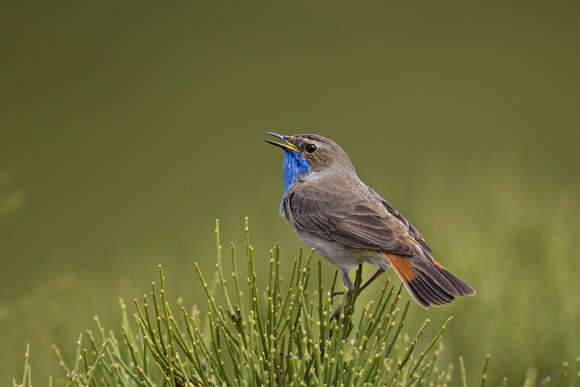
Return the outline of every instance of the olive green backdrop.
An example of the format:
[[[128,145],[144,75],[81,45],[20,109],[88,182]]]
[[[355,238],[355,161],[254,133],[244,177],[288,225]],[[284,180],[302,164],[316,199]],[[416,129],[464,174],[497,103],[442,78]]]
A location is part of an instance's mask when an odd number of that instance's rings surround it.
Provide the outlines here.
[[[109,326],[116,327],[118,296],[129,300],[141,296],[156,277],[156,264],[164,264],[173,299],[181,294],[188,303],[204,300],[195,281],[192,262],[199,261],[207,272],[213,269],[213,219],[221,218],[224,241],[241,242],[244,216],[249,216],[256,253],[265,260],[270,246],[278,240],[289,262],[303,246],[277,213],[281,192],[281,152],[260,142],[267,130],[285,133],[315,132],[335,139],[349,154],[362,178],[395,205],[422,231],[442,262],[476,288],[480,295],[452,306],[427,312],[413,306],[411,330],[427,315],[438,323],[451,314],[456,317],[444,339],[448,361],[463,353],[472,373],[477,373],[486,353],[492,353],[493,382],[506,374],[518,381],[530,364],[553,374],[562,360],[572,361],[580,351],[580,287],[578,279],[580,168],[579,144],[580,116],[580,7],[574,2],[222,2],[3,2],[0,6],[0,373],[2,381],[19,375],[26,342],[31,343],[33,372],[38,381],[59,373],[49,345],[57,343],[69,358],[78,333],[91,326],[95,313]],[[328,282],[334,273],[330,264],[323,263]]]

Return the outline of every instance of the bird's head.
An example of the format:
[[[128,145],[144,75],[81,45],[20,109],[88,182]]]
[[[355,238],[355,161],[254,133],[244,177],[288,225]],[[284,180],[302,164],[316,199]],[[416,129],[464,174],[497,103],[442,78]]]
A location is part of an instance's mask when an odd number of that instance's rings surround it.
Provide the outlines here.
[[[268,143],[280,147],[284,152],[284,172],[283,176],[284,188],[284,197],[296,182],[309,176],[314,173],[335,171],[345,173],[354,173],[354,168],[348,157],[339,145],[331,140],[321,136],[313,134],[290,135],[288,136],[269,132],[267,133],[283,142],[279,142],[268,140],[263,140]],[[282,200],[280,207],[280,212],[284,215],[284,200]]]
[[[314,134],[284,135],[269,132],[267,133],[283,141],[279,142],[268,140],[263,140],[269,143],[283,149],[286,155],[295,160],[297,164],[307,164],[309,171],[318,172],[323,171],[329,168],[352,168],[352,165],[348,157],[341,147],[333,141],[322,136]]]
[[[290,135],[289,136],[269,132],[267,133],[283,141],[279,142],[268,140],[263,140],[284,150],[284,176],[285,194],[298,179],[313,172],[333,171],[354,172],[354,169],[348,157],[339,145],[331,140],[319,135],[311,134]]]

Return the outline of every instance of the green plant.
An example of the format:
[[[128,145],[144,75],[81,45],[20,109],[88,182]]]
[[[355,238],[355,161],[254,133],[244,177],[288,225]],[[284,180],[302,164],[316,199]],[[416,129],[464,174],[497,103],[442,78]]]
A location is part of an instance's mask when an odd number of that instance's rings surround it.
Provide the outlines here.
[[[337,274],[328,290],[323,284],[320,261],[312,271],[312,253],[305,257],[301,253],[294,261],[291,274],[285,279],[280,272],[280,251],[277,245],[270,252],[267,286],[262,291],[258,285],[253,249],[250,244],[248,225],[246,218],[244,251],[249,275],[246,282],[239,277],[237,249],[231,246],[231,276],[225,276],[218,225],[216,221],[217,270],[213,284],[207,282],[197,263],[195,269],[208,300],[207,312],[203,318],[195,306],[189,310],[179,301],[172,306],[166,293],[164,271],[159,267],[160,283],[152,285],[151,292],[140,302],[134,299],[135,309],[134,319],[129,317],[124,301],[120,301],[123,321],[119,337],[113,330],[107,331],[95,317],[96,331],[87,330],[77,341],[74,361],[70,364],[65,361],[58,348],[54,347],[55,354],[66,376],[63,382],[68,386],[213,386],[217,385],[236,386],[276,385],[281,386],[317,385],[336,386],[375,386],[447,385],[452,379],[453,364],[443,367],[438,364],[442,346],[439,341],[451,318],[426,341],[424,337],[430,322],[426,319],[416,334],[409,336],[404,329],[409,302],[401,305],[400,292],[388,278],[378,298],[355,311],[358,290],[351,297],[343,296],[337,307],[337,319],[332,318],[336,302],[333,297]],[[27,347],[22,386],[32,386]],[[460,358],[461,382],[467,386],[463,362]],[[482,386],[486,384],[488,356],[483,367]],[[360,286],[362,269],[358,268],[355,281],[356,289]],[[567,374],[566,365],[557,381],[560,386]],[[525,385],[535,384],[535,375],[529,374]],[[572,383],[578,379],[578,368],[572,376]],[[220,305],[217,297],[223,297],[224,305]]]

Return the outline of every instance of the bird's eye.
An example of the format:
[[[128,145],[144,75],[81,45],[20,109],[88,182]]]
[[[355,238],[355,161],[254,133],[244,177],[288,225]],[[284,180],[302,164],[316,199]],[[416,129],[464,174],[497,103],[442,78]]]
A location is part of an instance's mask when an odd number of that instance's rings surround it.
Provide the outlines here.
[[[308,144],[305,149],[307,153],[313,153],[317,150],[317,146],[314,144]]]

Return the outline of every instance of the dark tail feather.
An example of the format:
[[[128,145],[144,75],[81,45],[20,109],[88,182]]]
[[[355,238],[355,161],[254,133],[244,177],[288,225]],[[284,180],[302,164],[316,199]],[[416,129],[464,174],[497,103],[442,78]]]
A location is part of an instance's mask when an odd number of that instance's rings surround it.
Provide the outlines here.
[[[390,254],[386,254],[387,260],[401,279],[415,300],[421,305],[426,308],[433,306],[445,305],[450,303],[459,297],[475,295],[475,291],[470,286],[448,271],[434,259],[419,257],[403,257]]]
[[[459,292],[459,296],[472,296],[476,294],[476,291],[469,285],[450,272],[445,269],[440,263],[434,260],[437,269],[455,288]]]

